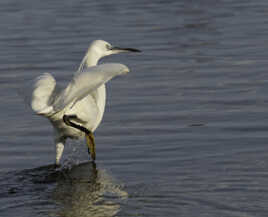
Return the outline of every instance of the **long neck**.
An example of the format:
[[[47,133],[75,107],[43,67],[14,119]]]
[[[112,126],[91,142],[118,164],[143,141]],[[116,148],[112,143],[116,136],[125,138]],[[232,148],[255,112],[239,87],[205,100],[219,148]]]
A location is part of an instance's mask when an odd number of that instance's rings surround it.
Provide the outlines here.
[[[104,113],[106,101],[106,90],[105,83],[98,88],[98,89],[91,93],[91,95],[95,98],[97,105],[99,109],[99,113],[96,119],[96,122],[94,127],[92,130],[93,132],[97,128],[101,121]],[[102,57],[96,52],[93,51],[95,50],[89,50],[83,61],[85,61],[86,68],[87,67],[95,66],[97,65],[99,60]]]
[[[97,65],[99,60],[101,57],[98,52],[95,52],[92,48],[88,50],[88,51],[81,62],[77,72],[78,72],[78,73],[83,71],[85,67],[97,66],[95,65]]]
[[[102,56],[98,55],[99,54],[95,52],[91,52],[90,49],[86,56],[86,66],[88,67],[95,66],[97,65],[99,60],[101,57]]]

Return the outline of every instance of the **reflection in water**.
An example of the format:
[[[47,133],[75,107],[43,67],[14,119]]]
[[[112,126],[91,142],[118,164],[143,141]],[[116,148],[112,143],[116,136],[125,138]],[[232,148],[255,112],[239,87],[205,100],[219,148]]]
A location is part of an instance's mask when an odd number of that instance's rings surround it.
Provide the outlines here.
[[[1,174],[0,179],[0,216],[14,216],[18,214],[23,207],[23,213],[19,216],[39,216],[84,217],[90,216],[95,217],[99,216],[106,217],[114,216],[120,209],[120,205],[128,196],[127,192],[121,190],[121,186],[116,183],[104,170],[97,169],[95,164],[89,162],[88,162],[62,169],[55,169],[54,165],[44,166],[13,173]]]
[[[85,217],[88,216],[94,217],[95,216],[104,216],[102,217],[114,216],[120,209],[120,201],[127,198],[127,193],[121,190],[119,185],[114,184],[113,180],[105,171],[97,169],[95,164],[86,162],[75,166],[70,169],[66,169],[61,172],[62,174],[61,178],[58,180],[57,185],[53,193],[53,198],[62,208],[56,213],[60,216],[68,217],[75,216]]]

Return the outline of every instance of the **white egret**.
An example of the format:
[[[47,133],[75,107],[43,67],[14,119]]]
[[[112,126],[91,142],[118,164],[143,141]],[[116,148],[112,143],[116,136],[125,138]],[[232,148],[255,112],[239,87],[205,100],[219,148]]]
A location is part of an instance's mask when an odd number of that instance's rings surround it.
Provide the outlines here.
[[[107,64],[102,64],[97,66],[99,59],[105,56],[122,52],[140,52],[139,50],[131,48],[124,48],[114,47],[106,41],[100,40],[96,40],[91,43],[85,56],[82,61],[78,70],[74,75],[70,83],[64,88],[60,88],[51,74],[47,73],[40,76],[34,81],[28,101],[35,113],[48,118],[54,127],[55,133],[56,157],[56,165],[59,165],[63,152],[66,139],[69,138],[76,139],[85,137],[89,152],[93,161],[95,160],[95,145],[93,133],[102,120],[105,107],[106,93],[105,83],[115,76],[125,74],[129,71],[128,67],[122,64],[113,63]]]

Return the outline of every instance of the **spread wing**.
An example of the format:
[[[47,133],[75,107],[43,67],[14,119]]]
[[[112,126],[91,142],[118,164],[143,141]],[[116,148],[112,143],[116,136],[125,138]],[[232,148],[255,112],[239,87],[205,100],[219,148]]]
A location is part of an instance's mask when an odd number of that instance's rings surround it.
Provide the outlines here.
[[[59,111],[70,105],[73,106],[78,101],[85,97],[91,92],[95,90],[103,84],[110,80],[117,75],[121,75],[125,74],[129,71],[128,67],[122,64],[111,63],[109,64],[103,64],[89,68],[84,71],[76,73],[71,81],[65,89],[57,96],[52,104],[53,108],[55,112]]]
[[[53,97],[55,94],[55,90],[56,82],[54,78],[51,74],[47,73],[44,73],[35,79],[29,82],[28,82],[26,86],[19,90],[19,94],[23,96],[26,103],[27,104],[31,107],[36,114],[48,115],[49,113],[53,112],[53,108],[51,106],[51,102],[53,101]]]

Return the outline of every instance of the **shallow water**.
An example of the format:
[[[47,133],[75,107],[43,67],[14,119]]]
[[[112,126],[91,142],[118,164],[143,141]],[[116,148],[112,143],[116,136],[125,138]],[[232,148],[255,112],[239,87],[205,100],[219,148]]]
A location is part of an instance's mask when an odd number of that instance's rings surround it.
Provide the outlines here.
[[[148,3],[144,1],[80,1],[69,0],[62,3],[54,1],[33,1],[3,0],[0,4],[0,97],[1,101],[0,112],[1,127],[0,134],[0,216],[57,216],[206,216],[267,216],[268,188],[267,134],[268,126],[268,99],[266,95],[268,80],[267,44],[268,2],[264,0],[255,1],[251,0],[155,1]],[[63,168],[55,168],[51,165],[54,161],[53,131],[48,121],[38,116],[33,115],[17,94],[17,89],[24,85],[26,81],[44,72],[51,72],[61,83],[66,83],[77,68],[90,42],[95,39],[104,39],[118,46],[142,49],[142,54],[124,54],[106,57],[102,62],[119,62],[128,65],[131,71],[126,77],[117,78],[108,83],[108,95],[106,112],[102,123],[96,132],[97,154],[96,167],[88,162],[87,152],[83,141],[69,141],[64,152]]]

